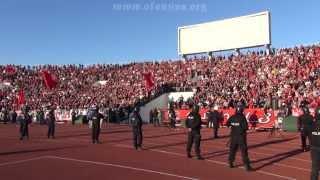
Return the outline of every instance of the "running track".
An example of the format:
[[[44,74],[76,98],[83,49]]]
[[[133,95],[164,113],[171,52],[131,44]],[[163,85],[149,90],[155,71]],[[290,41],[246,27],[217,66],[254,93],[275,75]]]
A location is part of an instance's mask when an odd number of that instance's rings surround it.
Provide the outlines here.
[[[34,124],[29,128],[30,140],[18,141],[18,126],[0,124],[0,178],[6,180],[35,180],[39,179],[54,180],[67,180],[74,179],[78,180],[97,179],[119,179],[123,180],[130,179],[150,179],[154,180],[167,179],[204,179],[217,180],[228,179],[291,180],[309,180],[311,162],[309,152],[300,152],[300,139],[297,133],[285,133],[283,138],[277,137],[268,138],[268,132],[252,132],[248,133],[249,156],[252,162],[254,172],[247,172],[243,169],[240,153],[238,151],[236,163],[237,168],[229,169],[227,165],[228,151],[226,144],[228,140],[229,129],[225,128],[220,129],[220,139],[211,139],[212,129],[202,128],[202,137],[201,152],[205,160],[187,159],[185,151],[186,139],[185,129],[172,130],[165,127],[155,127],[148,125],[144,125],[144,141],[143,146],[144,150],[140,151],[132,150],[132,133],[130,127],[123,125],[116,125],[112,124],[103,127],[100,138],[103,144],[91,144],[89,128],[83,125],[57,125],[56,132],[56,139],[46,139],[47,127]]]

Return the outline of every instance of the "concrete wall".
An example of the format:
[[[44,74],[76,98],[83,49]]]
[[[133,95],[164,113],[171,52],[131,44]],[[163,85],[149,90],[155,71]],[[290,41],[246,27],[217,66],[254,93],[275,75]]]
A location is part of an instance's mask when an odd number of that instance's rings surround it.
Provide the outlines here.
[[[149,123],[150,121],[150,110],[156,108],[164,109],[168,108],[169,99],[173,98],[176,102],[181,96],[183,96],[185,101],[186,100],[189,98],[194,96],[194,92],[174,92],[172,93],[168,93],[164,94],[148,103],[145,106],[141,107],[140,108],[140,114],[142,118],[143,122],[145,122]]]
[[[176,101],[182,96],[184,99],[185,102],[186,100],[193,97],[195,93],[196,92],[171,92],[173,93],[169,93],[168,97],[170,100],[173,99],[173,101]]]
[[[140,114],[142,118],[143,122],[145,122],[149,123],[150,121],[150,110],[156,108],[167,108],[168,106],[168,102],[169,98],[168,97],[169,93],[166,93],[148,103],[144,106],[140,107]]]

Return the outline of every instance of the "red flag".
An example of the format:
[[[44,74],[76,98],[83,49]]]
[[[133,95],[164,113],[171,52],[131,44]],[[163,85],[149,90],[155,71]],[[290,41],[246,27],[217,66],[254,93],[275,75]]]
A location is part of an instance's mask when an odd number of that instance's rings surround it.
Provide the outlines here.
[[[15,74],[16,72],[16,68],[15,67],[11,65],[7,65],[5,69],[6,74],[11,75]]]
[[[47,88],[51,89],[56,87],[58,83],[57,80],[52,76],[54,75],[51,75],[48,71],[44,70],[42,72],[42,77],[44,81]]]
[[[25,104],[25,99],[24,90],[22,89],[20,89],[18,93],[17,101],[17,105],[19,106]]]
[[[146,87],[146,88],[149,92],[154,86],[153,77],[151,73],[150,72],[148,73],[143,73],[144,78]]]

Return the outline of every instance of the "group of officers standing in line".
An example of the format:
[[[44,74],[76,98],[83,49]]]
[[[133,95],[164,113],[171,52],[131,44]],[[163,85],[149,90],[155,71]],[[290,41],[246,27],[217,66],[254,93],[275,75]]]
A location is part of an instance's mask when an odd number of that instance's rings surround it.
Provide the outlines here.
[[[316,109],[314,118],[310,113],[309,108],[306,106],[302,108],[303,114],[298,117],[298,131],[300,132],[301,138],[302,150],[305,151],[311,150],[312,169],[311,174],[311,180],[318,180],[320,165],[320,108]],[[245,169],[248,171],[252,170],[248,154],[247,137],[248,124],[244,112],[244,107],[241,105],[237,105],[235,114],[228,119],[226,125],[230,128],[229,153],[228,161],[230,169],[234,167],[235,156],[238,149],[240,148],[241,154]],[[188,158],[192,158],[191,151],[193,144],[198,161],[204,159],[201,155],[200,147],[201,141],[201,127],[202,123],[198,105],[193,105],[192,111],[187,116],[185,124],[188,130],[186,150]],[[139,112],[139,106],[135,107],[129,120],[132,127],[133,137],[133,145],[136,150],[142,150],[142,145],[143,135],[142,128],[143,122]],[[103,118],[103,115],[99,111],[98,106],[93,106],[88,113],[88,118],[92,125],[92,143],[96,144],[100,144],[99,138],[100,130],[100,122]],[[20,123],[20,139],[29,138],[28,125],[31,122],[32,118],[29,114],[30,109],[28,106],[24,106],[21,113],[19,114],[17,119]],[[213,107],[208,113],[208,117],[209,127],[213,127],[213,137],[218,139],[218,131],[220,122],[223,117],[218,111],[218,107]],[[49,106],[49,111],[47,115],[48,133],[48,138],[55,137],[55,121],[54,108]],[[169,119],[170,127],[175,128],[175,119],[176,117],[173,109],[169,109]],[[305,143],[307,138],[309,141],[309,146]]]
[[[234,167],[235,155],[239,147],[241,149],[241,153],[244,164],[247,171],[251,171],[252,169],[248,155],[247,140],[247,134],[248,126],[246,118],[243,113],[244,109],[240,105],[236,107],[236,113],[229,118],[226,125],[231,128],[230,139],[229,152],[229,156],[228,160],[230,169]],[[188,129],[187,153],[187,157],[191,159],[191,149],[194,142],[195,148],[195,152],[198,160],[202,160],[203,158],[200,153],[201,133],[201,117],[199,113],[199,105],[194,105],[191,112],[187,115],[186,126]],[[222,117],[215,106],[208,114],[208,121],[213,124],[213,137],[218,138],[219,123]]]
[[[312,168],[310,178],[312,180],[318,180],[320,167],[320,106],[315,111],[315,116],[313,117],[310,112],[307,106],[302,106],[303,114],[298,117],[298,124],[297,126],[301,136],[301,141],[302,151],[306,151],[311,150]],[[254,170],[253,169],[250,164],[250,160],[248,154],[247,137],[248,123],[246,118],[244,114],[244,108],[241,104],[237,104],[235,114],[230,117],[227,121],[226,125],[231,129],[230,133],[229,148],[229,153],[228,162],[230,168],[234,168],[234,164],[236,152],[240,147],[241,154],[245,169],[248,171]],[[186,127],[188,128],[187,145],[186,150],[188,158],[192,158],[191,151],[193,143],[195,151],[198,160],[202,160],[204,159],[201,155],[200,147],[201,141],[201,127],[202,123],[198,105],[194,105],[191,112],[188,115],[186,121]],[[218,139],[218,130],[223,117],[219,112],[217,106],[213,106],[210,110],[207,115],[209,126],[213,128],[213,137]],[[176,116],[174,110],[175,109],[169,109],[169,124],[171,128],[175,128],[175,120]],[[310,140],[309,141],[309,146],[306,145],[306,139]]]

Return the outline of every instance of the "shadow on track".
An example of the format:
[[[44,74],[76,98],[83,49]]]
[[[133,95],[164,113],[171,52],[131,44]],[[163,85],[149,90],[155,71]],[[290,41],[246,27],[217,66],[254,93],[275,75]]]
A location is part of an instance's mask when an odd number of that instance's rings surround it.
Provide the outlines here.
[[[269,145],[274,144],[276,144],[290,141],[296,139],[295,137],[293,138],[282,139],[267,141],[268,142],[263,142],[258,144],[250,145],[248,147],[249,155],[250,153],[250,149],[253,149]],[[222,150],[208,153],[202,155],[207,157],[204,158],[208,159],[213,157],[225,155],[229,153],[229,151],[227,148],[226,150]],[[207,156],[208,155],[210,156]]]
[[[78,145],[76,146],[66,146],[62,147],[48,148],[33,149],[29,150],[12,151],[10,152],[0,152],[0,156],[12,155],[28,153],[41,152],[45,152],[61,150],[77,148],[85,147],[89,147],[86,145]]]
[[[252,161],[250,162],[252,163],[256,163],[264,161],[268,161],[268,162],[263,164],[259,166],[254,168],[254,170],[259,170],[263,168],[264,167],[269,166],[273,164],[281,161],[293,156],[295,156],[299,154],[303,153],[301,149],[294,149],[294,150],[286,152],[273,155],[274,156],[267,157],[260,159]],[[270,160],[272,161],[269,161]]]

